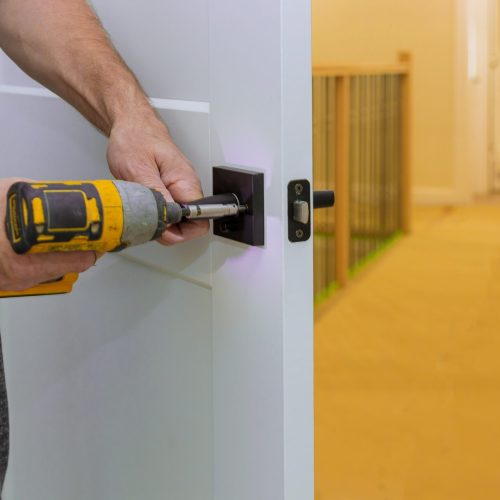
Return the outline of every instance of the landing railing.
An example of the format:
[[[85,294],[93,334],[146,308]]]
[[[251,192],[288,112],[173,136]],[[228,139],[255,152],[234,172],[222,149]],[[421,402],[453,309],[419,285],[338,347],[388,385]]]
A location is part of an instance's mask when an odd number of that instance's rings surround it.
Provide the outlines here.
[[[393,65],[329,67],[314,67],[313,72],[313,141],[314,189],[329,189],[333,186],[336,192],[336,208],[315,212],[314,235],[314,287],[317,298],[337,286],[344,286],[352,273],[396,236],[410,231],[410,105],[411,61],[408,53],[399,55],[398,63]]]

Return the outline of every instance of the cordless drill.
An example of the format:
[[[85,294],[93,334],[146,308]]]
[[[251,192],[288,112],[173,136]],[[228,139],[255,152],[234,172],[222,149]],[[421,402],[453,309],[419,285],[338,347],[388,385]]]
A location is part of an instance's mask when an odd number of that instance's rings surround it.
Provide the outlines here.
[[[236,217],[247,209],[239,201],[236,195],[230,193],[202,199],[186,204],[167,202],[160,192],[136,183],[112,180],[96,180],[98,181],[18,182],[12,185],[7,193],[6,233],[14,251],[19,254],[31,253],[75,251],[87,251],[108,252],[119,251],[131,246],[139,245],[158,238],[169,225],[178,223],[182,220],[207,219],[226,217]],[[70,292],[78,274],[69,274],[58,279],[43,283],[24,291],[0,291],[0,297],[57,294]]]

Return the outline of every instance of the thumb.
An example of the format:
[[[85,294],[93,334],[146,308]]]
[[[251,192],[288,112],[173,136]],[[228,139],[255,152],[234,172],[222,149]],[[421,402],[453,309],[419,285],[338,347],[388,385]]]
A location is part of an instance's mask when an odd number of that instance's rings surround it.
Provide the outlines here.
[[[174,201],[173,197],[166,187],[161,179],[159,174],[151,173],[142,173],[138,175],[135,175],[133,179],[131,179],[132,182],[136,182],[149,188],[154,189],[160,192],[164,197],[168,201]]]

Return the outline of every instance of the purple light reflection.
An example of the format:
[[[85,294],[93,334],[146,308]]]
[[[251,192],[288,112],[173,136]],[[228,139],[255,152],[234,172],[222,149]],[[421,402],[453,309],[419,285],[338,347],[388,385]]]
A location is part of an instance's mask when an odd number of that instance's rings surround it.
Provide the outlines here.
[[[267,189],[270,185],[273,171],[276,167],[276,159],[273,150],[273,144],[266,145],[261,139],[255,138],[255,141],[251,141],[247,135],[246,137],[235,137],[231,139],[226,147],[223,147],[223,154],[225,162],[230,164],[239,165],[260,171],[265,173],[265,183]]]

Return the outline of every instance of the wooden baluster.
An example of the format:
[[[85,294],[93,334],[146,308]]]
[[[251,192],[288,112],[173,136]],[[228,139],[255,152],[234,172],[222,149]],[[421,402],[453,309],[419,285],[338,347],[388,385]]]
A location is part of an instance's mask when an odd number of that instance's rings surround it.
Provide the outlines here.
[[[411,54],[407,52],[403,52],[399,54],[399,62],[407,65],[407,71],[401,75],[401,95],[402,117],[402,140],[401,163],[401,184],[400,188],[401,192],[401,229],[406,233],[411,232],[411,90]]]
[[[336,185],[335,177],[336,145],[336,77],[328,77],[327,88],[327,93],[328,97],[327,104],[327,121],[326,125],[327,157],[325,181],[325,185],[323,189],[330,189]],[[328,286],[332,285],[336,281],[335,246],[335,209],[331,208],[325,210],[326,249],[326,263]]]
[[[336,236],[335,240],[336,246],[336,273],[337,281],[340,286],[346,285],[348,278],[349,256],[349,241],[350,237],[349,216],[349,150],[350,122],[349,118],[350,112],[350,77],[346,76],[337,78],[336,87],[336,106],[337,112],[336,135],[336,159],[335,163],[336,169],[335,175],[336,179]]]

